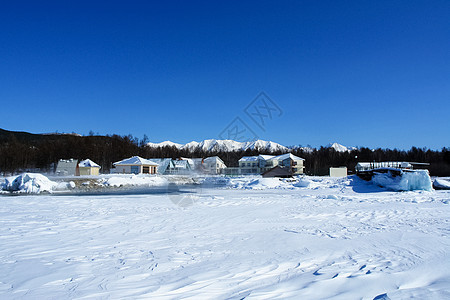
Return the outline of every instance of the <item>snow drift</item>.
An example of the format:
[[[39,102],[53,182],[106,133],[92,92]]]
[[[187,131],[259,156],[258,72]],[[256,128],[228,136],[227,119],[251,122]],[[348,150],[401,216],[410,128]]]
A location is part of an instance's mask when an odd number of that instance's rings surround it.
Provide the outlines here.
[[[444,179],[436,178],[433,183],[433,187],[436,189],[441,189],[450,190],[450,181]]]

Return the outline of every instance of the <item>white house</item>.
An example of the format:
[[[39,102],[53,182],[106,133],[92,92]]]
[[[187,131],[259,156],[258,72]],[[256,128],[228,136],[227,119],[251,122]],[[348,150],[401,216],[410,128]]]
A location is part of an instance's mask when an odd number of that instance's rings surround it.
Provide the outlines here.
[[[303,158],[298,157],[290,153],[281,155],[277,156],[269,155],[247,156],[242,157],[239,161],[239,165],[238,174],[242,175],[251,174],[261,174],[277,166],[286,167],[291,168],[292,175],[303,174],[304,170]],[[230,170],[229,175],[235,171]]]
[[[239,173],[243,175],[248,174],[260,174],[264,172],[273,167],[270,163],[268,165],[268,162],[275,156],[269,155],[259,155],[257,156],[246,156],[242,157],[239,161]]]
[[[214,157],[208,157],[204,159],[203,159],[202,163],[203,167],[205,173],[209,174],[213,174],[215,175],[224,173],[224,171],[227,167],[220,157],[216,156],[212,156]]]
[[[133,156],[133,157],[126,159],[113,163],[114,167],[116,167],[112,170],[114,173],[135,174],[156,174],[157,170],[158,164],[150,160],[145,159],[138,156]]]
[[[212,156],[214,157],[200,158],[181,158],[182,161],[186,161],[190,165],[191,171],[196,171],[194,172],[209,174],[221,174],[225,173],[224,171],[227,167],[223,161],[217,156]]]

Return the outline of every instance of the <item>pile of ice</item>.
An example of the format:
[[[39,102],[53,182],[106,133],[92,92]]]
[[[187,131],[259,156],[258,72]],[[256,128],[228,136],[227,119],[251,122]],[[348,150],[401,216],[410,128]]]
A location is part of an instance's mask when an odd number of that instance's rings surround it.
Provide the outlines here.
[[[133,174],[128,174],[126,175],[115,175],[111,177],[104,179],[106,180],[102,183],[106,186],[112,187],[133,186],[163,186],[168,185],[168,179],[158,176],[137,175]]]
[[[293,189],[303,187],[307,187],[310,185],[311,181],[308,179],[300,176],[292,178],[264,178],[258,175],[253,176],[246,176],[230,177],[216,176],[206,177],[199,181],[203,186],[209,186],[222,187],[234,189],[250,189],[254,190],[275,189]]]
[[[50,192],[55,189],[58,185],[57,183],[50,180],[43,175],[34,173],[25,173],[20,175],[5,178],[3,183],[0,184],[1,190],[4,191],[17,193],[21,193],[36,194],[44,192]]]
[[[408,172],[402,171],[400,176],[395,176],[390,173],[392,172],[384,173],[375,173],[371,181],[376,185],[395,191],[407,191],[420,190],[431,191],[433,190],[432,183],[428,170],[416,170],[413,172]]]

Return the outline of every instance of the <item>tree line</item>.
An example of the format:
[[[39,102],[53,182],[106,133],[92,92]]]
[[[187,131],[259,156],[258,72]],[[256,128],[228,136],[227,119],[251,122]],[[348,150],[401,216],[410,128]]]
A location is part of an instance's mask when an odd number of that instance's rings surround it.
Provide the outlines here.
[[[141,139],[128,135],[114,135],[98,136],[92,134],[88,136],[80,136],[69,134],[41,135],[0,130],[0,173],[15,173],[27,171],[53,172],[59,159],[84,159],[89,158],[101,166],[102,173],[108,173],[112,167],[112,163],[136,155],[149,159],[166,157],[175,159],[182,157],[192,158],[197,157],[219,156],[229,168],[238,166],[238,161],[241,157],[262,154],[280,155],[284,153],[253,150],[237,151],[232,152],[214,151],[205,152],[200,150],[179,149],[173,146],[167,146],[155,148],[147,147],[148,139],[147,135]],[[347,166],[349,171],[353,171],[357,162],[362,161],[366,162],[379,161],[404,161],[430,163],[426,167],[432,176],[450,176],[450,149],[435,150],[413,147],[409,150],[360,148],[349,152],[338,152],[331,148],[322,147],[308,152],[301,148],[292,148],[291,153],[305,159],[305,173],[311,175],[328,175],[329,167]]]

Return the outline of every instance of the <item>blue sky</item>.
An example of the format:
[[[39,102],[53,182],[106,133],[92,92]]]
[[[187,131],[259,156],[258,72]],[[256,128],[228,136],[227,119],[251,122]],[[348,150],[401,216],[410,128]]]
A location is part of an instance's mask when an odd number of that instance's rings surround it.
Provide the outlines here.
[[[450,113],[450,1],[436,1],[133,1],[77,1],[70,4],[62,1],[15,1],[0,4],[0,128],[38,133],[53,132],[75,132],[87,135],[90,130],[103,134],[132,134],[140,138],[145,134],[154,142],[168,140],[183,143],[195,140],[224,137],[223,132],[236,117],[259,138],[287,145],[297,144],[319,146],[335,141],[348,146],[386,147],[407,149],[413,146],[433,148],[449,147]],[[244,110],[263,90],[281,111],[268,117],[261,129]]]

